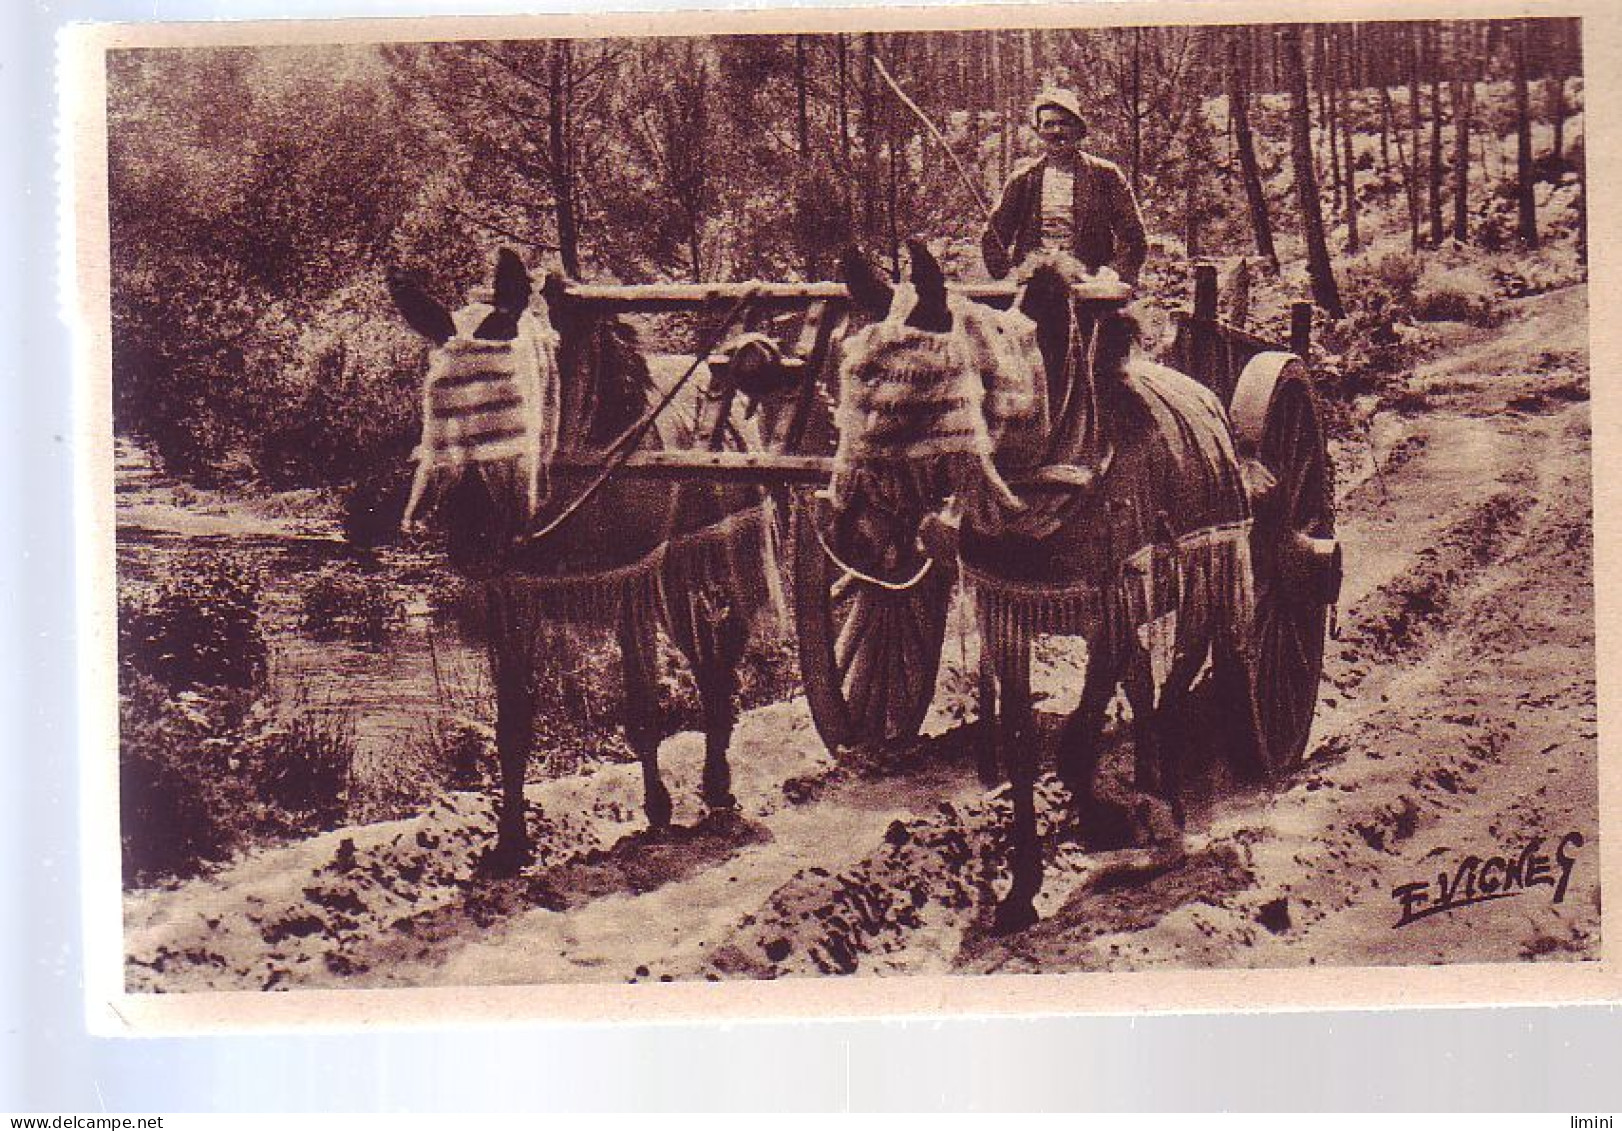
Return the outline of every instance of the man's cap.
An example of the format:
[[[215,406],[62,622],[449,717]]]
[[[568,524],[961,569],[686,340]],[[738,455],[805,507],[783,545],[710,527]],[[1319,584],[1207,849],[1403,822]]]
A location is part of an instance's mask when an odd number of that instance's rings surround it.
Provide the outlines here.
[[[1033,126],[1039,125],[1040,112],[1045,107],[1054,107],[1070,115],[1085,129],[1087,124],[1076,95],[1070,91],[1056,88],[1050,88],[1038,93],[1031,106],[1031,119]]]

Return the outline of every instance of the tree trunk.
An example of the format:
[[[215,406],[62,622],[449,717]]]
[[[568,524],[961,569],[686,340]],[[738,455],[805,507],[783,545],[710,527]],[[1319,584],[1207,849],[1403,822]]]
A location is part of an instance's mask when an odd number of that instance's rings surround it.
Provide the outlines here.
[[[1130,122],[1130,174],[1134,195],[1141,196],[1142,112],[1142,28],[1134,27],[1131,32],[1132,50],[1131,56],[1130,87],[1131,107],[1129,116]]]
[[[1246,82],[1249,61],[1248,52],[1240,53],[1240,37],[1247,34],[1246,29],[1230,29],[1228,39],[1230,117],[1234,127],[1239,160],[1257,251],[1276,273],[1279,267],[1265,195],[1261,182],[1249,118]]]
[[[887,157],[886,213],[887,217],[886,230],[893,277],[900,278],[900,255],[901,239],[899,210],[900,206],[899,133],[894,101],[886,100],[882,116]],[[890,52],[892,66],[897,67],[897,73],[905,73],[899,48]]]
[[[1002,57],[1002,31],[993,31],[991,35],[991,85],[994,89],[1001,127],[998,131],[998,182],[1005,182],[1014,168],[1014,119],[1009,112],[1009,84],[1006,66]]]
[[[1327,137],[1332,185],[1332,207],[1338,213],[1345,215],[1344,193],[1345,181],[1342,168],[1340,138],[1341,132],[1338,100],[1337,49],[1334,37],[1336,28],[1319,25],[1315,30],[1319,43],[1317,58],[1320,70],[1317,75],[1320,105],[1325,113],[1325,133]]]
[[[809,157],[809,127],[805,37],[797,34],[794,38],[794,70],[796,101],[796,121],[797,155],[802,163]]]
[[[1514,56],[1514,77],[1517,123],[1517,174],[1518,234],[1528,247],[1536,248],[1539,241],[1536,216],[1535,189],[1533,178],[1531,126],[1528,81],[1528,45],[1530,20],[1517,21],[1513,46]]]
[[[1409,100],[1411,153],[1406,172],[1407,198],[1412,249],[1418,251],[1422,245],[1420,232],[1419,169],[1421,146],[1420,79],[1421,41],[1420,25],[1410,25],[1408,38],[1409,58]]]
[[[1564,92],[1565,78],[1563,69],[1547,77],[1549,113],[1553,127],[1552,155],[1556,169],[1562,166],[1564,158],[1564,135],[1567,112],[1567,105]]]
[[[1358,206],[1356,191],[1354,132],[1351,126],[1351,90],[1347,88],[1341,103],[1340,131],[1344,148],[1345,216],[1347,227],[1347,253],[1356,253],[1361,247],[1358,226]],[[1344,79],[1344,47],[1341,29],[1337,28],[1332,34],[1332,83],[1338,87]]]
[[[1432,246],[1439,246],[1444,236],[1442,197],[1443,167],[1442,148],[1442,121],[1441,70],[1439,25],[1433,23],[1428,26],[1430,76],[1431,82],[1431,123],[1429,157],[1428,195],[1429,239]]]
[[[1283,34],[1282,47],[1291,98],[1291,125],[1292,157],[1305,237],[1314,298],[1318,305],[1333,317],[1339,319],[1344,313],[1326,244],[1321,205],[1313,162],[1309,93],[1299,25],[1290,25]]]
[[[571,278],[580,278],[579,236],[575,200],[573,149],[568,112],[572,99],[572,45],[568,39],[551,41],[548,63],[548,145],[560,259],[563,272]]]
[[[1468,188],[1470,160],[1471,115],[1467,48],[1474,46],[1466,41],[1467,25],[1454,24],[1454,56],[1451,88],[1455,139],[1454,164],[1453,237],[1462,244],[1469,241]]]
[[[862,228],[865,247],[872,248],[877,245],[879,232],[879,203],[882,199],[879,175],[879,150],[880,142],[878,116],[877,78],[874,63],[877,46],[875,34],[867,31],[862,37],[861,93],[862,125],[862,173],[859,185],[859,195],[862,201]]]
[[[851,164],[851,138],[849,118],[848,38],[842,31],[836,38],[837,67],[838,125],[841,156],[847,175]]]
[[[1382,173],[1388,177],[1391,172],[1390,141],[1394,116],[1391,95],[1389,86],[1382,84],[1380,88],[1381,117],[1380,148]],[[1399,158],[1400,156],[1400,134],[1399,136]]]

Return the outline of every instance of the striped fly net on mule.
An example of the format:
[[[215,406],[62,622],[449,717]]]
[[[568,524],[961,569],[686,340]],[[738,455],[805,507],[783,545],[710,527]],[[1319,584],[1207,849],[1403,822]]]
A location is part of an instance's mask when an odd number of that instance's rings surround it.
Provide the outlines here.
[[[843,346],[836,420],[839,438],[830,490],[836,547],[859,567],[884,575],[910,569],[919,523],[952,495],[967,521],[997,531],[1026,509],[998,468],[1028,467],[1039,461],[1048,432],[1047,390],[1034,323],[1016,311],[999,311],[953,294],[948,301],[954,328],[948,333],[927,332],[904,324],[917,298],[908,286],[900,287],[889,317],[852,335]]]
[[[543,316],[528,310],[519,315],[517,334],[510,342],[476,339],[473,334],[495,308],[477,301],[452,314],[457,333],[431,355],[423,389],[421,441],[414,454],[416,469],[404,521],[408,526],[471,466],[483,479],[493,501],[519,518],[520,529],[533,519],[548,495],[547,469],[557,450],[559,438],[558,336]]]
[[[630,490],[653,507],[633,517],[614,509],[628,488],[613,483],[591,506],[514,561],[524,573],[523,585],[509,594],[513,614],[583,625],[613,624],[622,613],[639,623],[652,619],[680,628],[717,615],[717,605],[782,615],[776,531],[771,502],[758,494],[721,498],[722,489]],[[472,337],[494,308],[476,301],[451,316],[457,333],[431,354],[424,382],[421,441],[415,453],[417,466],[405,518],[408,525],[442,500],[470,469],[481,478],[506,530],[522,535],[541,526],[570,499],[552,497],[549,470],[563,443],[560,337],[541,307],[518,315],[516,337],[506,342]],[[648,441],[666,448],[694,447],[701,381],[692,383],[656,419]],[[686,366],[664,357],[649,362],[655,386],[674,383]],[[760,446],[751,422],[741,421],[727,431],[734,445]],[[582,553],[597,564],[557,568],[552,562]],[[627,520],[649,523],[619,539],[614,534]],[[570,371],[569,379],[595,383],[599,373]]]

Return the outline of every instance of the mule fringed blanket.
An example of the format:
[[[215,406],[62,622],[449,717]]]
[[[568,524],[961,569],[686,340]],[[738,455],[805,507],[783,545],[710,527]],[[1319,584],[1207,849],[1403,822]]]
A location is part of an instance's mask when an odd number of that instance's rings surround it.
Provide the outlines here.
[[[1100,584],[1090,580],[1048,583],[1009,579],[965,561],[961,570],[964,583],[975,593],[982,640],[995,659],[1016,657],[1041,634],[1097,636],[1128,646],[1127,633],[1135,634],[1137,647],[1147,654],[1158,684],[1170,668],[1179,650],[1207,637],[1215,610],[1233,610],[1236,646],[1248,646],[1254,603],[1250,541],[1251,520],[1192,531],[1169,543],[1146,546],[1125,559],[1115,577]]]
[[[1159,673],[1166,670],[1174,653],[1205,638],[1217,617],[1232,628],[1235,647],[1249,648],[1254,602],[1248,499],[1236,468],[1226,414],[1210,392],[1186,376],[1136,357],[1119,378],[1100,391],[1116,455],[1094,498],[1049,538],[1001,537],[967,527],[963,545],[963,577],[977,595],[985,638],[995,654],[1013,656],[1040,633],[1077,634],[1129,645],[1133,633]],[[1165,619],[1176,610],[1174,629]]]
[[[739,609],[755,609],[764,603],[781,621],[787,613],[779,575],[777,536],[772,504],[767,501],[702,529],[672,536],[642,558],[621,566],[584,573],[516,578],[511,588],[531,623],[546,621],[584,626],[611,625],[626,614],[634,621],[670,625],[698,615],[717,615],[721,602]],[[696,601],[712,607],[697,609],[689,607]]]
[[[424,385],[422,440],[414,455],[417,465],[405,519],[409,526],[427,501],[438,497],[468,466],[478,469],[492,497],[519,512],[526,524],[537,512],[547,496],[546,469],[557,451],[559,436],[558,334],[532,311],[519,316],[517,336],[509,342],[474,339],[472,333],[494,309],[488,305],[474,302],[452,315],[458,334],[432,353]]]

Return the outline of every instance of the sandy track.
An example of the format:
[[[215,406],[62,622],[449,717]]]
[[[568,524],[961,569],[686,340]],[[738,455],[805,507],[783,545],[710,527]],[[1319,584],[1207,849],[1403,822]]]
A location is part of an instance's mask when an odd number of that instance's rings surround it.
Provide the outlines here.
[[[1369,448],[1342,452],[1351,485],[1339,499],[1348,573],[1309,757],[1299,772],[1262,790],[1232,793],[1215,781],[1178,838],[1150,805],[1140,846],[1088,856],[1069,837],[1057,788],[1042,790],[1051,857],[1038,926],[1010,940],[987,935],[987,911],[1001,885],[1006,802],[977,786],[966,741],[938,703],[927,741],[907,751],[837,767],[821,747],[800,701],[750,711],[738,728],[733,755],[741,813],[705,819],[695,803],[703,744],[691,733],[670,739],[661,751],[679,828],[659,839],[642,832],[636,768],[605,765],[577,778],[531,785],[532,825],[546,855],[517,881],[474,881],[471,862],[494,823],[485,797],[454,794],[414,820],[350,829],[244,859],[212,876],[125,899],[131,989],[460,984],[869,973],[1485,961],[1596,956],[1598,944],[1596,753],[1585,287],[1524,301],[1515,319],[1412,374],[1403,410],[1374,417]],[[1550,883],[1395,926],[1404,909],[1394,889],[1453,877],[1497,855],[1517,861],[1530,854],[1572,861],[1558,904]],[[1054,712],[1073,702],[1081,656],[1061,643],[1043,649],[1038,682]],[[1105,777],[1124,795],[1128,748],[1116,739]]]

